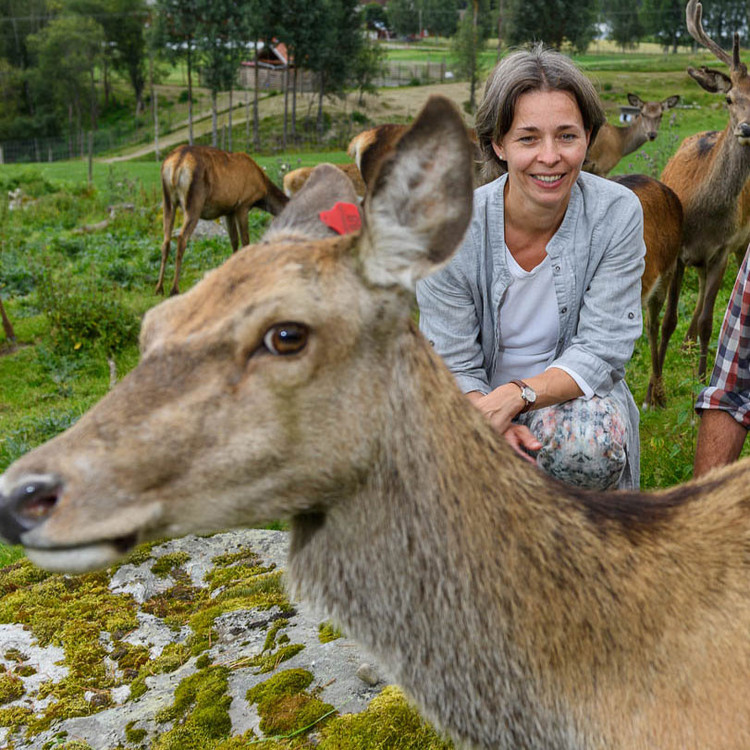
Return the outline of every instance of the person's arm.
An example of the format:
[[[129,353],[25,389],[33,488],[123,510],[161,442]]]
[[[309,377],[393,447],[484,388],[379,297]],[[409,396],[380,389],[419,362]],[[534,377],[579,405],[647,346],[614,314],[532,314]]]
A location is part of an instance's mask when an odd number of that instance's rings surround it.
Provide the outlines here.
[[[715,409],[703,410],[699,426],[693,474],[696,478],[717,467],[727,465],[737,460],[743,447],[747,432],[745,427],[726,411]]]
[[[530,450],[540,450],[541,444],[524,425],[512,424],[512,420],[525,408],[525,402],[521,397],[521,389],[515,383],[506,383],[496,388],[486,395],[480,392],[471,392],[467,394],[472,403],[485,415],[492,426],[498,433],[502,434],[519,455],[533,463],[536,462],[525,451]],[[538,394],[533,408],[536,409],[570,400],[581,396],[583,392],[572,377],[561,369],[551,368],[542,373],[523,380]]]
[[[591,254],[600,253],[592,275],[587,278],[578,277],[577,283],[585,285],[581,306],[577,313],[575,332],[568,347],[549,365],[566,369],[581,378],[596,395],[607,395],[624,376],[625,366],[632,356],[634,345],[642,333],[642,316],[640,294],[645,252],[642,211],[641,205],[634,194],[627,191],[610,201],[606,216],[600,216],[592,228]],[[565,324],[565,312],[561,310],[561,324]]]
[[[701,418],[694,461],[694,477],[698,477],[715,467],[730,464],[739,457],[750,423],[750,350],[747,345],[750,335],[750,256],[746,255],[737,275],[733,291],[726,310],[719,338],[716,357],[709,384],[697,396],[695,408]]]

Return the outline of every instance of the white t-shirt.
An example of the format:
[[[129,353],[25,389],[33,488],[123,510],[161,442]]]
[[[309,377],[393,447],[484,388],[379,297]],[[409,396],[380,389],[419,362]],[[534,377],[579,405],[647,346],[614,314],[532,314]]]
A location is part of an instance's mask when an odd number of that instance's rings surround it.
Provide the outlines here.
[[[498,315],[498,339],[500,343],[497,362],[491,381],[491,389],[495,388],[515,378],[527,378],[544,372],[554,358],[559,334],[559,318],[550,258],[546,255],[543,261],[527,272],[516,262],[506,245],[505,250],[507,266],[512,277]],[[567,368],[562,368],[570,375],[584,392],[584,397],[591,397],[593,391],[578,375]]]

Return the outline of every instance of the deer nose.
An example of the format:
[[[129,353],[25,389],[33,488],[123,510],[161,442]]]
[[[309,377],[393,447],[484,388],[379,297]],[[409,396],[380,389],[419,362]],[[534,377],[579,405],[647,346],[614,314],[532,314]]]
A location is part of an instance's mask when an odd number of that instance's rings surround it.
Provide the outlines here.
[[[739,132],[739,137],[744,138],[750,138],[750,123],[746,122],[741,122],[737,129]]]
[[[10,544],[21,544],[21,535],[27,532],[44,522],[57,504],[61,491],[61,482],[51,477],[34,477],[20,483],[6,495],[0,495],[0,535]]]
[[[657,135],[658,134],[654,131],[650,131],[647,135],[649,141],[652,141],[656,139]]]

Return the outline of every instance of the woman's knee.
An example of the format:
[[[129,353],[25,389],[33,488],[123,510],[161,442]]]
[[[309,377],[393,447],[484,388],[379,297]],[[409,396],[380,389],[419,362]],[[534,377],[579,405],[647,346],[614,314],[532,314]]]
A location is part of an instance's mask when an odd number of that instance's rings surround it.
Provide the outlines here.
[[[587,399],[577,399],[530,413],[526,424],[543,445],[537,455],[537,465],[548,474],[573,485],[591,489],[608,489],[616,487],[627,462],[626,447],[627,432],[626,423],[615,402],[609,397]]]

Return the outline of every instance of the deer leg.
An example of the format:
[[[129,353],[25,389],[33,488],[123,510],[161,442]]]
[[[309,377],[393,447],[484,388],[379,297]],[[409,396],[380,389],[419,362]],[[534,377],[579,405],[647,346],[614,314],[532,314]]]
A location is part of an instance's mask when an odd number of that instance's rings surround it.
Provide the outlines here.
[[[690,322],[689,327],[684,339],[684,345],[698,340],[699,322],[700,318],[705,305],[706,283],[706,266],[697,266],[696,268],[698,275],[699,286],[697,299],[693,314]]]
[[[163,284],[166,264],[168,259],[170,249],[172,233],[176,215],[176,207],[165,190],[163,204],[163,223],[164,239],[161,250],[161,261],[158,281],[155,290],[155,294],[163,294]]]
[[[658,338],[659,332],[659,317],[666,295],[666,291],[670,281],[671,274],[667,276],[661,276],[651,290],[646,302],[647,314],[647,334],[649,342],[651,361],[651,375],[643,408],[656,407],[663,407],[666,401],[662,379],[663,361],[661,355]]]
[[[239,236],[237,228],[236,214],[232,213],[224,216],[224,222],[230,241],[233,253],[236,252],[239,246]]]
[[[668,293],[667,302],[661,326],[661,339],[659,347],[659,356],[660,368],[663,368],[663,364],[665,360],[668,345],[677,323],[678,304],[684,275],[685,266],[682,260],[678,258],[673,271]]]
[[[702,311],[698,323],[698,329],[700,341],[700,355],[698,373],[699,378],[704,381],[707,368],[707,355],[712,332],[714,304],[724,276],[728,258],[726,256],[722,258],[716,258],[717,262],[707,269],[707,277],[705,287],[705,297]]]
[[[238,226],[242,243],[242,247],[246,246],[250,244],[248,221],[248,217],[249,209],[240,209],[236,214]]]
[[[193,213],[185,212],[185,222],[181,228],[180,235],[177,242],[174,277],[172,287],[170,291],[170,297],[179,294],[179,290],[178,286],[181,270],[182,261],[188,240],[196,228],[200,215],[199,213]]]

